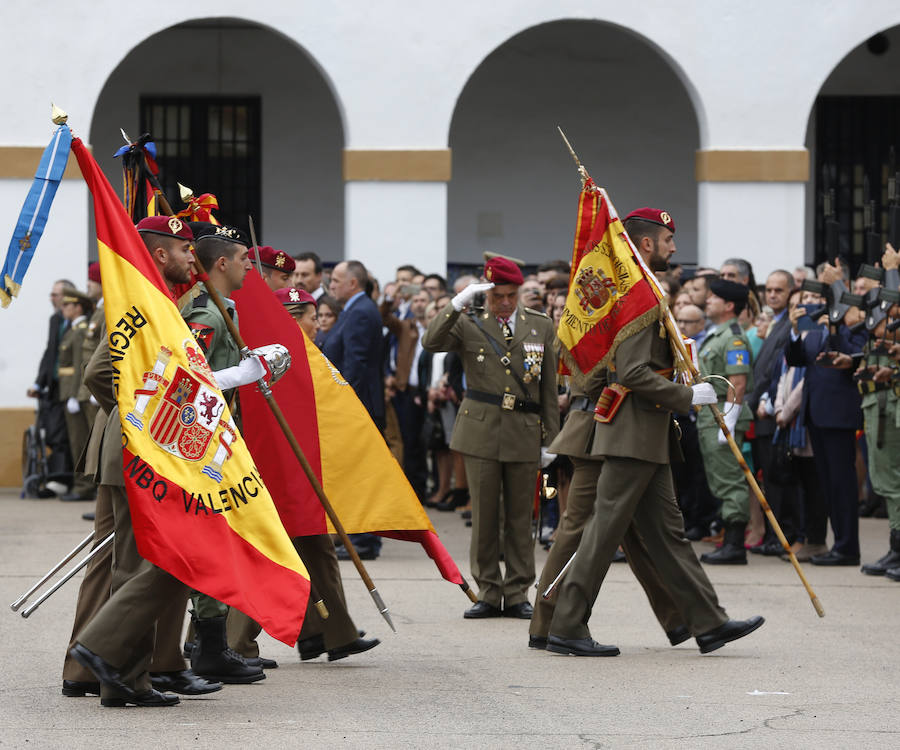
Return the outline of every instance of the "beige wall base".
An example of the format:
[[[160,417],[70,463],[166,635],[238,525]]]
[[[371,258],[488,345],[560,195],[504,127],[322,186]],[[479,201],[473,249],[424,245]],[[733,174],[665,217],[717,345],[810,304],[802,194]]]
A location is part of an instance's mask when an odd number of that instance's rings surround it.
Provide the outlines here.
[[[354,181],[445,182],[451,180],[451,149],[431,150],[348,150],[343,151],[343,177],[345,181]]]
[[[0,424],[4,424],[4,429],[0,434],[0,486],[7,487],[22,487],[22,467],[23,439],[24,431],[34,422],[35,414],[34,409],[20,408],[22,409],[6,408],[0,410]]]
[[[695,175],[698,182],[807,182],[810,174],[810,157],[808,149],[798,150],[697,150],[695,161]]]
[[[0,179],[33,179],[45,148],[41,147],[9,146],[0,146]],[[74,156],[70,156],[62,179],[81,179],[81,173],[76,160]]]

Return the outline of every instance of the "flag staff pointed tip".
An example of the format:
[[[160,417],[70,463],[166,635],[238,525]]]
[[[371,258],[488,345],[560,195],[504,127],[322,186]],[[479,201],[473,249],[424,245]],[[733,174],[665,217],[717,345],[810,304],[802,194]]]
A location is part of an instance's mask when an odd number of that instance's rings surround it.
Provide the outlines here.
[[[586,169],[582,164],[573,148],[561,127],[558,124],[557,129],[565,144],[577,167],[578,172],[582,182],[582,189],[590,178],[590,177]]]
[[[51,102],[51,117],[53,124],[60,125],[66,124],[69,115],[63,110]]]
[[[181,200],[186,204],[194,194],[192,189],[180,183],[177,183],[179,190]]]

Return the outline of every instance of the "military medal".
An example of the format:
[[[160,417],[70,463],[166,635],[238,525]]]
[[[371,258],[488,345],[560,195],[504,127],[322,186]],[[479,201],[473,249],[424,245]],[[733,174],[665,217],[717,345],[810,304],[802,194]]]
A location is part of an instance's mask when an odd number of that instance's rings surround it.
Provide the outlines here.
[[[540,373],[543,357],[543,351],[544,347],[543,343],[537,342],[526,342],[523,344],[524,356],[524,366],[525,372],[523,380],[526,384],[540,379]]]

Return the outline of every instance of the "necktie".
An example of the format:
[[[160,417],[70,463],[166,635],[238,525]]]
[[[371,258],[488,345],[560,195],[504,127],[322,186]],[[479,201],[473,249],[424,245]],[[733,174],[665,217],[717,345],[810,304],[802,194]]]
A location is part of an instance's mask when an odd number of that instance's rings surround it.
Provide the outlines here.
[[[508,318],[498,318],[504,338],[507,343],[511,342],[513,338],[513,333]]]

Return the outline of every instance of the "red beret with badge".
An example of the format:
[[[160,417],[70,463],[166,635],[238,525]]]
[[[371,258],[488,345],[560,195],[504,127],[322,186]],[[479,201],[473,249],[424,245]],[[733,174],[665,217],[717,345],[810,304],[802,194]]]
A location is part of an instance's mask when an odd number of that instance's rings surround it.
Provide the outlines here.
[[[524,284],[524,279],[521,269],[516,263],[509,259],[502,256],[496,256],[491,258],[485,263],[484,270],[484,275],[487,280],[497,285],[509,284],[520,285]]]
[[[250,248],[249,256],[251,261],[255,261],[258,250],[260,264],[283,272],[292,273],[295,269],[295,262],[292,257],[282,250],[277,250],[269,246],[254,247]]]
[[[286,288],[278,289],[274,293],[279,302],[286,306],[300,305],[312,303],[315,306],[316,300],[307,290],[290,287]]]
[[[89,280],[99,284],[101,281],[100,263],[96,261],[89,264],[88,271],[88,278]]]
[[[177,217],[160,215],[143,218],[136,226],[138,232],[143,233],[156,234],[169,237],[176,237],[190,241],[194,239],[193,233],[188,225]]]
[[[632,219],[637,219],[653,223],[666,228],[675,233],[675,224],[670,214],[666,211],[660,209],[648,207],[643,207],[633,211],[625,217],[625,221]]]

